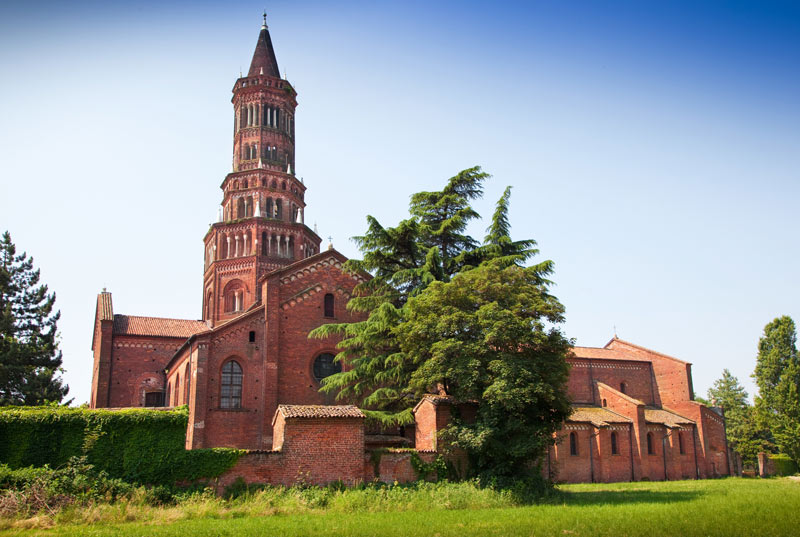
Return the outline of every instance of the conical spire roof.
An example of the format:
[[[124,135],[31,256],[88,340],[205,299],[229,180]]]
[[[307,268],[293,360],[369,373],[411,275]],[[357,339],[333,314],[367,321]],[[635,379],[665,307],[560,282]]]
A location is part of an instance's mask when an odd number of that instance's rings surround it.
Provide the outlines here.
[[[248,77],[263,75],[280,78],[279,70],[275,54],[266,22],[266,15],[264,15],[264,22],[262,26],[252,60],[248,73]]]

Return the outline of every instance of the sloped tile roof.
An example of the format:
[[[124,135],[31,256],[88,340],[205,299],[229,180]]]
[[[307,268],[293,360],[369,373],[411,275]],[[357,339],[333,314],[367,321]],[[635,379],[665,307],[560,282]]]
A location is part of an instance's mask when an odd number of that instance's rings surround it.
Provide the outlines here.
[[[339,405],[335,406],[317,405],[278,405],[278,411],[287,419],[339,418],[364,418],[365,416],[359,408],[353,405]]]
[[[694,424],[694,421],[679,415],[671,411],[662,408],[650,407],[646,407],[644,411],[645,417],[645,421],[649,423],[662,424],[669,428],[675,428],[685,424]]]
[[[598,427],[607,426],[612,423],[632,423],[631,419],[616,413],[605,408],[592,406],[573,406],[573,411],[567,420],[571,422],[588,422]]]
[[[114,315],[113,334],[119,335],[159,336],[164,337],[187,338],[197,333],[208,330],[208,326],[205,321],[124,315]]]

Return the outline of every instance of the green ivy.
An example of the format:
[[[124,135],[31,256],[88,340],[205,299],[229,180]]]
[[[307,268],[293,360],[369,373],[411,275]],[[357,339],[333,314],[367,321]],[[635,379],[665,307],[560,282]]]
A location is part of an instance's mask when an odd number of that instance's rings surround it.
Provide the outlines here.
[[[798,473],[798,466],[788,455],[780,454],[773,455],[769,455],[769,459],[774,463],[775,473],[776,475],[781,476],[793,475]]]
[[[56,467],[64,465],[71,457],[85,455],[89,463],[113,477],[134,483],[169,485],[217,477],[233,466],[244,451],[224,448],[193,450],[185,450],[185,438],[189,412],[183,407],[173,410],[128,409],[115,411],[60,407],[0,407],[0,462],[14,468],[51,466]]]
[[[450,472],[445,460],[441,455],[437,455],[430,463],[426,463],[420,456],[418,452],[412,451],[410,460],[412,467],[417,475],[418,480],[426,479],[429,476],[435,475],[437,481],[441,481],[447,478]]]

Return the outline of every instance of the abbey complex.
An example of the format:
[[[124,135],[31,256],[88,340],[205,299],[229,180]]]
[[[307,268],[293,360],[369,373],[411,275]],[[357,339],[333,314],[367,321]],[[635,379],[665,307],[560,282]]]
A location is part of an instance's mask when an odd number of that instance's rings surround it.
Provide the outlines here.
[[[321,238],[304,224],[305,186],[294,174],[296,91],[281,76],[265,20],[247,75],[234,82],[232,100],[234,112],[233,171],[223,179],[219,219],[203,237],[205,256],[202,292],[202,321],[115,314],[110,293],[98,294],[93,337],[92,408],[189,406],[186,448],[233,447],[251,450],[232,468],[229,479],[290,484],[299,477],[318,484],[331,481],[410,480],[414,475],[407,458],[411,447],[423,458],[437,452],[437,431],[446,426],[454,401],[445,395],[428,395],[415,407],[415,425],[390,434],[365,432],[364,415],[354,406],[338,405],[318,391],[320,380],[344,367],[333,361],[337,340],[308,339],[308,332],[324,323],[357,321],[344,307],[359,280],[369,275],[351,275],[341,270],[346,258],[334,249],[320,250]],[[687,479],[726,475],[731,472],[722,413],[694,401],[690,363],[614,338],[602,348],[575,347],[569,359],[571,371],[568,387],[574,409],[543,465],[557,480],[570,482]],[[387,454],[376,463],[369,453],[378,449]]]

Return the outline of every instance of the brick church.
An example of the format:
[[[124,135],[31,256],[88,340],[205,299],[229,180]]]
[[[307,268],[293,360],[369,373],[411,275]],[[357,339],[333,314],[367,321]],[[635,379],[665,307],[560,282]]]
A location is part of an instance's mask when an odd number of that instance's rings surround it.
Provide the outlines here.
[[[438,430],[445,426],[453,403],[447,396],[428,395],[415,407],[416,426],[407,428],[404,435],[366,435],[362,413],[353,406],[332,406],[330,397],[319,393],[320,380],[343,367],[334,361],[336,339],[308,339],[308,332],[324,323],[357,321],[345,308],[355,285],[369,275],[350,275],[341,270],[346,258],[334,249],[320,250],[321,238],[304,223],[306,185],[294,175],[296,91],[281,77],[265,17],[247,75],[235,81],[232,100],[234,112],[233,171],[224,178],[218,219],[204,236],[204,264],[201,321],[114,314],[111,292],[98,294],[92,344],[93,374],[90,407],[96,408],[189,406],[187,449],[229,446],[251,450],[258,458],[244,458],[235,469],[250,480],[290,483],[315,448],[340,454],[328,466],[307,468],[313,482],[411,478],[407,460],[378,475],[379,465],[364,462],[365,453],[377,447],[415,447],[419,453],[436,453]],[[574,347],[568,389],[575,408],[543,466],[563,482],[698,478],[730,474],[722,413],[693,401],[691,364],[615,338],[602,348]]]

